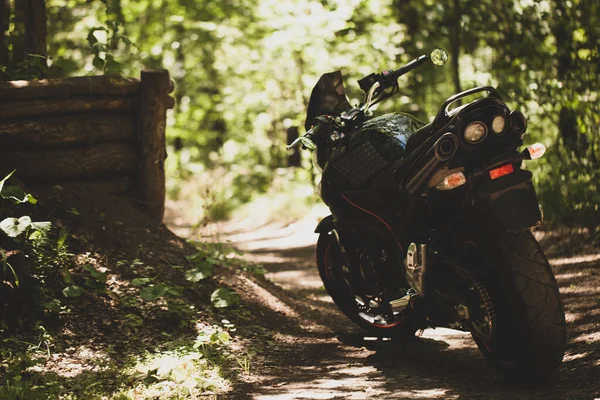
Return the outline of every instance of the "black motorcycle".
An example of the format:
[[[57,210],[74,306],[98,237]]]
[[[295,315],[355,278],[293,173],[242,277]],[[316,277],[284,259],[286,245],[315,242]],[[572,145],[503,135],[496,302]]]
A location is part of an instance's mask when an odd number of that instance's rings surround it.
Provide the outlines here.
[[[430,327],[446,327],[470,332],[483,355],[500,377],[510,380],[529,381],[547,379],[562,361],[566,338],[564,310],[554,275],[543,251],[530,230],[543,220],[529,171],[521,168],[523,161],[542,157],[546,147],[538,143],[519,151],[528,124],[522,112],[510,110],[493,87],[478,87],[455,95],[446,100],[431,123],[425,124],[407,113],[393,113],[372,117],[370,107],[398,92],[398,77],[429,61],[442,66],[447,60],[447,54],[438,48],[429,55],[423,55],[398,69],[370,75],[357,81],[366,95],[362,105],[353,108],[347,100],[340,71],[323,75],[313,89],[307,112],[306,133],[287,148],[299,146],[313,150],[313,162],[322,172],[319,195],[333,213],[318,224],[317,265],[326,290],[340,310],[355,323],[376,335],[390,337],[413,337],[416,331]],[[456,105],[476,94],[477,99]]]

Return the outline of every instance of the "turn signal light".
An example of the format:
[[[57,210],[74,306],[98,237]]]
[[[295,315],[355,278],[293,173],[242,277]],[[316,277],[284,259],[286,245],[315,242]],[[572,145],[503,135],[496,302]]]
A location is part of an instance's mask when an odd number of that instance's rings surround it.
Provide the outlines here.
[[[514,172],[514,169],[512,164],[508,164],[503,166],[489,171],[490,178],[493,180],[512,173]]]
[[[546,146],[541,143],[536,143],[526,147],[527,148],[530,156],[530,159],[535,159],[539,158],[543,156],[546,150]]]
[[[466,183],[466,178],[463,172],[456,172],[445,177],[441,183],[435,187],[439,190],[450,190],[463,185]]]

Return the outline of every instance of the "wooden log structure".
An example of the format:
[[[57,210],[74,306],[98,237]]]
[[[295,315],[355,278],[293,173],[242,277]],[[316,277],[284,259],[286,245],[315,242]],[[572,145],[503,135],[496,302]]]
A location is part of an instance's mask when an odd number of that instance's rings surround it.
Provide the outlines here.
[[[143,211],[157,222],[161,222],[164,213],[165,185],[164,161],[166,157],[165,134],[167,109],[174,107],[174,99],[168,95],[174,89],[167,70],[142,71],[141,80],[104,76],[80,77],[31,81],[0,82],[0,175],[17,168],[17,177],[29,186],[66,185],[77,182],[100,188],[120,188],[127,191],[125,195],[133,197]]]

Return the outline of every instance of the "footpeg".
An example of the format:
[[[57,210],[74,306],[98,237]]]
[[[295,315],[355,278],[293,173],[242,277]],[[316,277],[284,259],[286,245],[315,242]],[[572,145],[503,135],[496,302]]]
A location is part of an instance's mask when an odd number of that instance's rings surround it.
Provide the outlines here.
[[[390,301],[389,303],[391,307],[394,312],[400,312],[406,308],[409,305],[411,297],[412,297],[410,293],[404,296],[404,297]]]

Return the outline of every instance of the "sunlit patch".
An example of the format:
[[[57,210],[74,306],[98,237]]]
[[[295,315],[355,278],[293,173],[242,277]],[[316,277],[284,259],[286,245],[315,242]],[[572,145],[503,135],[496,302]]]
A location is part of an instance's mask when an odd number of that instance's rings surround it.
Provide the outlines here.
[[[319,277],[310,271],[302,270],[295,270],[293,271],[285,271],[269,273],[264,276],[277,283],[285,289],[295,288],[298,289],[314,289],[322,287],[323,284]]]
[[[592,254],[588,255],[578,256],[562,258],[557,258],[549,259],[550,264],[553,266],[560,266],[572,264],[589,263],[594,262],[600,260],[600,254]]]
[[[434,329],[425,329],[421,338],[425,338],[443,341],[449,344],[449,349],[454,349],[471,348],[475,349],[476,345],[471,336],[470,332],[465,332],[444,328],[438,328]]]
[[[8,84],[14,88],[21,88],[26,87],[30,85],[30,81],[20,80],[16,81],[9,81]],[[37,86],[38,83],[39,84],[48,84],[48,81],[45,79],[41,79],[43,80],[39,80],[35,81]]]
[[[443,389],[426,389],[422,390],[400,391],[394,391],[394,397],[398,396],[398,398],[406,398],[410,399],[414,398],[418,399],[422,398],[433,399],[439,398],[448,399],[455,399],[460,397],[457,395],[447,395],[448,389]]]
[[[107,368],[109,357],[105,352],[96,350],[83,346],[69,348],[64,352],[59,352],[51,354],[45,364],[36,365],[28,369],[28,371],[37,372],[51,372],[55,373],[59,376],[66,378],[73,378],[85,372],[101,372]]]
[[[329,338],[325,338],[305,337],[299,337],[295,335],[284,334],[282,333],[278,333],[273,336],[278,342],[289,343],[294,343],[298,345],[307,344],[313,345],[314,344],[331,344],[333,339]],[[304,328],[309,328],[305,326]]]
[[[561,287],[560,292],[563,294],[581,294],[594,295],[600,293],[600,287],[588,287],[588,286],[572,284],[573,285],[571,285],[567,287]]]
[[[594,332],[587,334],[583,334],[574,339],[573,342],[585,342],[586,344],[590,344],[600,342],[600,332]]]
[[[316,296],[318,295],[309,295],[309,297],[313,300],[326,303],[333,303],[333,302],[332,298],[328,295]]]
[[[559,281],[575,278],[579,278],[585,275],[589,275],[590,274],[585,274],[582,272],[578,272],[576,273],[570,273],[556,274],[555,276],[558,282]]]
[[[569,353],[566,353],[563,359],[563,362],[568,362],[586,357],[587,356],[591,353],[587,352],[586,352],[575,354],[574,354],[567,352]]]
[[[276,263],[297,262],[301,262],[305,260],[294,258],[289,258],[281,256],[276,253],[265,253],[263,254],[249,254],[244,258],[249,260],[249,261],[261,264],[268,263]]]
[[[190,396],[194,398],[207,391],[217,391],[222,394],[231,388],[229,381],[221,377],[219,368],[204,358],[201,352],[180,350],[182,351],[167,351],[155,354],[150,354],[139,359],[136,365],[124,371],[125,375],[129,377],[130,388],[122,393],[132,398],[148,399],[155,398],[180,398]]]
[[[565,319],[567,323],[572,323],[576,321],[576,320],[580,318],[580,314],[575,313],[565,312]]]

